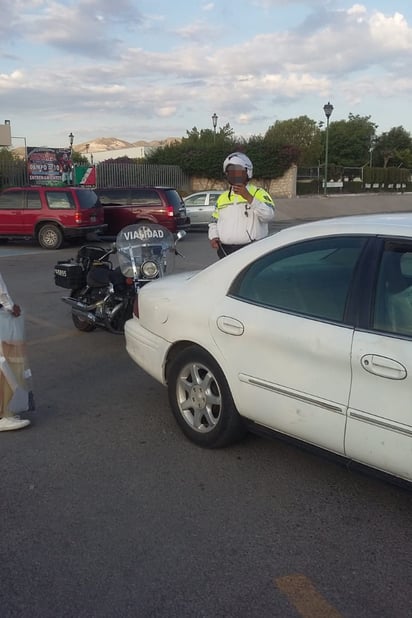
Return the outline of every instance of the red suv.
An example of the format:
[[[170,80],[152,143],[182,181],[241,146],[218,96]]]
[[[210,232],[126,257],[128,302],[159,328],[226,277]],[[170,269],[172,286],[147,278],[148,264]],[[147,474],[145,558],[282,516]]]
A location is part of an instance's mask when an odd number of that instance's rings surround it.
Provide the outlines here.
[[[0,193],[0,238],[12,239],[23,237],[35,238],[44,249],[56,249],[60,248],[65,239],[85,238],[91,233],[102,232],[105,228],[103,210],[95,192],[90,189],[74,187],[29,186],[31,187],[15,187],[6,189]]]
[[[190,220],[187,216],[185,204],[176,189],[168,187],[126,187],[121,188],[100,188],[96,190],[104,209],[104,220],[107,225],[106,235],[116,235],[125,226],[145,221],[161,224],[173,233],[182,230],[187,230],[190,225]]]

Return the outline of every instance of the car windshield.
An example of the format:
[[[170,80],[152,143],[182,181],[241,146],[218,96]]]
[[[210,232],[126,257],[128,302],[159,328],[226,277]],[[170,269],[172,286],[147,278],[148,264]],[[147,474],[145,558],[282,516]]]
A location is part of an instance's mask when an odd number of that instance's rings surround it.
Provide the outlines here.
[[[157,224],[141,224],[127,226],[120,231],[116,239],[116,245],[119,265],[123,274],[128,277],[133,277],[144,262],[149,261],[154,261],[158,265],[162,275],[169,274],[173,271],[175,258],[175,244],[173,234],[168,230],[162,226]]]

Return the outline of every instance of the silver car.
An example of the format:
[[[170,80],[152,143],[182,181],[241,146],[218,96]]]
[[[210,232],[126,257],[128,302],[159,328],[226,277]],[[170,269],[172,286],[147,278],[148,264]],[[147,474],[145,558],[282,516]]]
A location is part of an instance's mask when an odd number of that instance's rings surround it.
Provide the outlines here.
[[[191,229],[206,229],[211,220],[217,199],[224,191],[213,190],[215,191],[208,191],[198,192],[190,195],[183,200],[185,204],[187,213],[191,221]]]

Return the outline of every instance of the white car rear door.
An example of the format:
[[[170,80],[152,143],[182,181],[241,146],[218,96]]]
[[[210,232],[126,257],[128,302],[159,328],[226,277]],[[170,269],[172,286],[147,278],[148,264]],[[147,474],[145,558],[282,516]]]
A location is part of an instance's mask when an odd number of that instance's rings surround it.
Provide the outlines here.
[[[371,329],[355,332],[352,353],[353,382],[351,391],[345,445],[346,454],[356,460],[412,481],[412,242],[391,240],[386,243],[379,268]]]

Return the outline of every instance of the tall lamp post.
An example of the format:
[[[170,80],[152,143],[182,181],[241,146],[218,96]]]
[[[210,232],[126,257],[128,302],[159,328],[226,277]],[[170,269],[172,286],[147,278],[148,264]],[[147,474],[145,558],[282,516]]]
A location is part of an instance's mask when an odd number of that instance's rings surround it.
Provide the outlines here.
[[[73,164],[72,159],[73,148],[74,136],[72,132],[71,131],[69,135],[70,151],[70,166],[71,184],[74,184],[75,179],[74,178],[74,168]]]
[[[332,104],[329,102],[324,105],[323,109],[326,117],[326,128],[325,151],[325,163],[324,186],[324,195],[327,195],[327,190],[328,168],[328,160],[329,138],[329,120],[334,108]]]
[[[216,113],[215,112],[212,116],[212,120],[214,135],[214,141],[215,143],[216,136],[216,132],[218,117]]]
[[[70,157],[72,157],[73,145],[74,140],[74,136],[72,132],[71,131],[69,135],[70,151]]]

